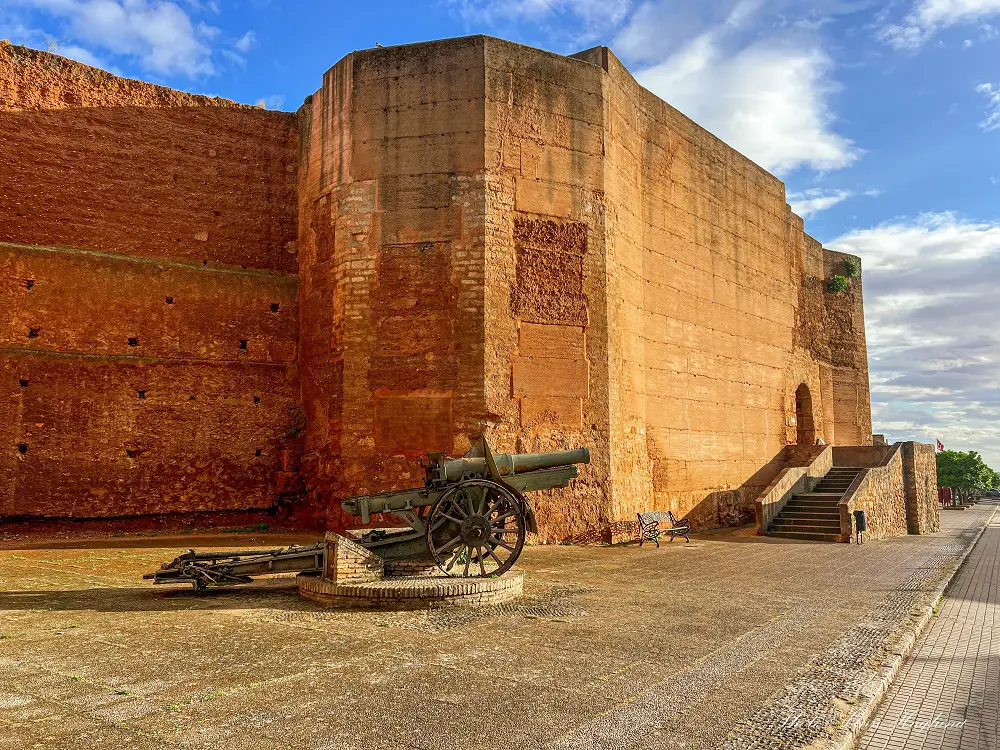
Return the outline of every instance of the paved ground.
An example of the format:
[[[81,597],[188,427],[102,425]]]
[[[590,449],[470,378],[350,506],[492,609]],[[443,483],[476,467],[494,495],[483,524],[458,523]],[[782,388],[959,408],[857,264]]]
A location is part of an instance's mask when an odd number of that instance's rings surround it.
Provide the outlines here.
[[[861,546],[807,543],[756,537],[749,528],[697,536],[689,545],[678,542],[662,547],[531,547],[522,558],[528,597],[520,603],[475,613],[457,608],[405,613],[327,612],[297,597],[290,580],[201,596],[146,587],[138,577],[187,547],[271,546],[295,540],[290,536],[126,537],[35,548],[20,542],[0,551],[0,748],[295,748],[299,750],[507,748],[802,747],[822,737],[862,677],[877,669],[917,606],[923,605],[986,518],[978,508],[944,515],[946,530],[936,536],[900,538]]]
[[[916,646],[859,744],[865,750],[903,749],[990,750],[1000,747],[998,728],[1000,721],[1000,515],[996,515],[950,586],[934,620]]]

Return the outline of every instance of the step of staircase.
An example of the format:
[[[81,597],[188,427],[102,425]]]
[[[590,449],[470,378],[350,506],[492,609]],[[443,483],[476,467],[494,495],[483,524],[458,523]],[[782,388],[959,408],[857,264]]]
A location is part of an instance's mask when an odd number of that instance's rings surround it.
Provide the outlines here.
[[[790,531],[801,532],[809,534],[840,534],[840,521],[784,521],[777,517],[771,524],[769,531]]]
[[[840,534],[833,534],[783,531],[777,532],[768,531],[766,535],[775,537],[807,541],[840,542]]]
[[[834,495],[830,497],[803,497],[800,495],[795,495],[792,499],[785,503],[785,507],[795,504],[800,505],[828,505],[834,507],[840,504],[840,499],[843,495]]]
[[[831,509],[814,508],[804,509],[794,508],[790,510],[786,507],[780,512],[779,517],[782,519],[794,520],[798,519],[807,520],[834,520],[839,524],[840,517],[839,510],[835,508]]]

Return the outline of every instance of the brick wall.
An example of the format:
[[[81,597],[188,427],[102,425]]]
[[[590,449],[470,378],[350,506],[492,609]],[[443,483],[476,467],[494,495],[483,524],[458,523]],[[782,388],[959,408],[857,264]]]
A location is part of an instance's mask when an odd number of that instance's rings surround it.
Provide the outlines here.
[[[296,404],[297,288],[295,248],[296,133],[294,115],[263,111],[124,79],[48,54],[2,43],[0,50],[0,295],[0,446],[0,515],[104,516],[267,507],[272,501],[271,487],[283,437],[293,424]]]

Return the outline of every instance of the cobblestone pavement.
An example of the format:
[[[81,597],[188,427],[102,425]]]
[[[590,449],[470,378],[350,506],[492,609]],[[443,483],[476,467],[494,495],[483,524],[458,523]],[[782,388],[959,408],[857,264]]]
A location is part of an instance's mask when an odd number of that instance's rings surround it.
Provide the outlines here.
[[[917,644],[859,743],[864,750],[992,750],[999,747],[998,728],[1000,721],[1000,514],[995,516],[951,584],[932,623]]]
[[[519,602],[471,610],[447,608],[410,612],[330,611],[299,598],[289,578],[204,595],[145,586],[139,576],[187,548],[271,547],[309,538],[278,534],[121,538],[51,544],[0,543],[0,748],[172,748],[338,750],[497,748],[630,748],[803,747],[815,739],[862,676],[875,668],[909,624],[912,608],[925,605],[986,519],[985,509],[945,514],[942,533],[855,545],[808,543],[754,536],[752,529],[726,530],[656,547],[528,547],[522,559],[526,597]],[[815,719],[820,729],[799,726],[802,715]]]

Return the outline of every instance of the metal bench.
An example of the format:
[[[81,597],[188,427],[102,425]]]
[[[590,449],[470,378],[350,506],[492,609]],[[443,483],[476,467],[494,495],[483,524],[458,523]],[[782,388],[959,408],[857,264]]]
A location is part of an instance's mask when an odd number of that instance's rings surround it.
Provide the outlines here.
[[[683,536],[688,544],[690,540],[690,521],[686,519],[677,520],[671,511],[649,511],[637,514],[639,524],[640,546],[646,541],[654,541],[659,548],[659,537],[664,534],[669,534],[671,543],[676,536]],[[667,522],[670,526],[666,528],[660,527],[661,522]]]

